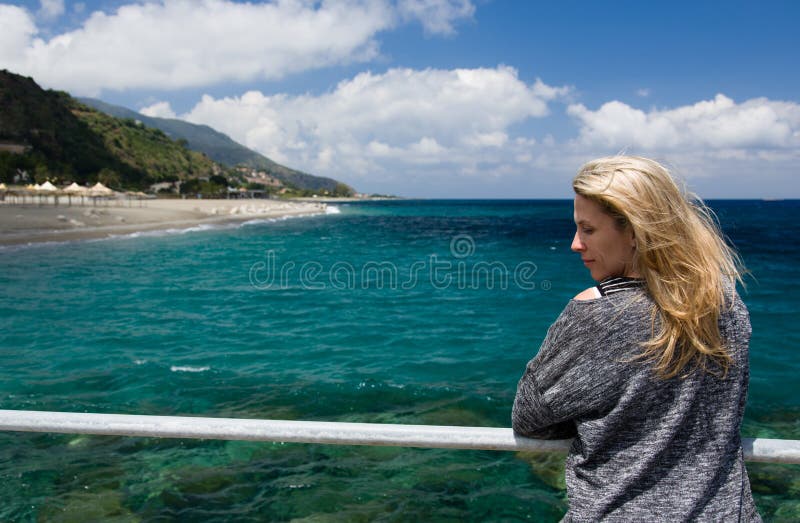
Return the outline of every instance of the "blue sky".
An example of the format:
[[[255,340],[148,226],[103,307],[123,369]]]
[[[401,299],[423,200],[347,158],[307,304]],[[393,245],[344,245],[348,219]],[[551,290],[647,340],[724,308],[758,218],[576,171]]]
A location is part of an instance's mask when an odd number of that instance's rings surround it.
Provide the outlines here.
[[[213,126],[243,144],[289,166],[346,181],[358,190],[421,197],[569,197],[571,176],[585,160],[622,151],[662,159],[702,197],[800,197],[797,178],[800,155],[800,74],[798,66],[800,6],[797,2],[542,2],[502,0],[374,0],[235,2],[230,0],[73,2],[60,0],[0,2],[0,67],[34,77],[41,85],[97,98],[157,116],[175,117]]]

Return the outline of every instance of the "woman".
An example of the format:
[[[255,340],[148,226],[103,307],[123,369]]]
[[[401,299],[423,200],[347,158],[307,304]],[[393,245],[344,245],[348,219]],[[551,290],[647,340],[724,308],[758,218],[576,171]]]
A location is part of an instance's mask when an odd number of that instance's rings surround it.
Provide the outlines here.
[[[534,438],[575,438],[566,461],[566,481],[570,505],[565,521],[759,521],[742,456],[740,433],[748,382],[749,315],[734,287],[740,278],[738,257],[724,242],[707,208],[683,195],[665,168],[650,159],[623,156],[598,159],[583,166],[574,180],[574,218],[577,228],[572,244],[598,285],[577,294],[550,328],[542,345],[519,382],[513,409],[513,427],[516,434]]]

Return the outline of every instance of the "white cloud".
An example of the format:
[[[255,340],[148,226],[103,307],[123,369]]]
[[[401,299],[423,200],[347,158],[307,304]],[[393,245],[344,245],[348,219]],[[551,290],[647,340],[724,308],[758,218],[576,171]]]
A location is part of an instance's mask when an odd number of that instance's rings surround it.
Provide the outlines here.
[[[40,0],[40,7],[38,14],[44,18],[49,19],[53,19],[62,15],[65,11],[64,0]]]
[[[454,174],[480,171],[480,166],[498,166],[506,161],[509,152],[525,156],[536,140],[511,135],[510,127],[548,114],[547,101],[569,91],[562,88],[553,88],[539,81],[531,86],[520,80],[515,69],[500,65],[496,68],[441,70],[392,69],[382,74],[366,72],[339,83],[333,91],[317,96],[266,95],[255,90],[238,97],[222,98],[204,97],[184,118],[192,122],[207,124],[229,135],[237,141],[274,159],[305,170],[346,179],[358,185],[356,178],[369,175],[372,180],[399,176],[407,171],[428,173],[432,170]]]
[[[157,102],[149,106],[143,108],[138,111],[145,116],[165,118],[175,118],[176,115],[169,102],[165,102]]]
[[[416,19],[422,24],[425,31],[430,34],[443,34],[447,35],[455,33],[454,21],[463,18],[471,18],[476,10],[470,0],[399,0],[397,7],[400,16],[405,19]]]
[[[800,104],[756,98],[738,104],[720,93],[714,99],[672,109],[643,111],[618,101],[607,102],[594,112],[580,104],[570,105],[568,111],[581,125],[578,144],[611,148],[635,147],[650,151],[687,151],[702,150],[719,152],[734,149],[748,150],[771,149],[797,149],[800,145]]]
[[[79,29],[61,34],[50,39],[35,38],[36,28],[28,14],[19,8],[1,5],[0,40],[14,45],[0,47],[0,67],[33,76],[42,83],[79,94],[96,95],[104,89],[154,88],[173,89],[210,85],[226,81],[245,81],[259,79],[276,79],[292,73],[338,64],[369,60],[378,55],[378,45],[374,38],[377,32],[390,28],[395,22],[396,12],[385,0],[343,0],[315,2],[299,0],[278,0],[272,3],[236,3],[229,0],[163,0],[158,2],[130,3],[109,14],[98,11],[91,14]]]
[[[500,131],[494,131],[496,132],[481,133],[465,136],[463,140],[465,144],[477,147],[501,147],[507,143],[508,139],[507,133]]]
[[[645,98],[650,96],[651,92],[652,91],[648,88],[641,88],[636,90],[636,94],[637,96]]]
[[[33,35],[37,34],[37,29],[33,20],[27,11],[16,6],[0,4],[0,56],[5,55],[11,56],[20,55],[24,52]],[[0,67],[7,67],[1,59],[0,59]]]
[[[232,0],[155,0],[140,2],[132,1],[108,13],[96,11],[89,15],[79,28],[48,38],[40,36],[32,16],[22,8],[0,4],[0,43],[10,41],[14,46],[0,46],[0,67],[35,77],[42,85],[67,90],[76,94],[98,96],[102,91],[144,88],[171,90],[235,82],[279,79],[290,74],[337,65],[369,61],[379,56],[378,33],[391,29],[401,21],[419,20],[430,34],[453,34],[455,21],[471,17],[475,9],[469,0],[399,0],[396,5],[387,0],[276,0],[272,2],[236,2]],[[41,0],[39,16],[49,20],[65,12],[64,0]],[[82,12],[86,4],[73,4],[74,13]]]
[[[545,84],[542,80],[537,78],[532,88],[533,91],[536,96],[548,101],[560,98],[566,98],[571,94],[572,88],[568,86],[555,87]]]

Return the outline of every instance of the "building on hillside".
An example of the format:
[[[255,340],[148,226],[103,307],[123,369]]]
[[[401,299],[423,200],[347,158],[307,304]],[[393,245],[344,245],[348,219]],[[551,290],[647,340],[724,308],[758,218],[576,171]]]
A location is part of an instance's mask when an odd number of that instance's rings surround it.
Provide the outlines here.
[[[175,182],[162,182],[150,185],[149,188],[150,192],[155,193],[162,193],[166,192],[178,194],[180,189],[180,181]]]
[[[279,187],[282,186],[281,181],[262,170],[257,170],[253,168],[244,166],[239,166],[235,170],[244,176],[245,182],[252,183],[258,183],[267,186]]]

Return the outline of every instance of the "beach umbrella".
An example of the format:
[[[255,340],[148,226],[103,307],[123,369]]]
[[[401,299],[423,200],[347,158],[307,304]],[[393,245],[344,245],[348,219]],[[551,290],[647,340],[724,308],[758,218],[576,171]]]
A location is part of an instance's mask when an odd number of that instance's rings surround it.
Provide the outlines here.
[[[111,196],[115,192],[98,181],[96,184],[89,189],[90,194],[93,196]]]
[[[62,190],[67,194],[80,195],[85,194],[88,190],[88,189],[74,182]]]
[[[149,197],[149,195],[143,192],[139,191],[135,193],[134,193],[139,203],[139,207],[142,207],[142,200],[150,198]]]
[[[54,195],[54,202],[57,206],[58,203],[57,198],[58,187],[57,189],[51,182],[47,181],[40,185],[36,184],[35,189],[39,194],[39,201],[41,205],[42,198],[41,197],[43,193],[50,193]]]
[[[22,196],[22,202],[24,206],[25,200],[26,196],[34,196],[39,186],[38,184],[26,184],[23,189],[19,190],[19,195]]]
[[[71,206],[71,196],[81,196],[81,202],[83,202],[83,198],[88,195],[89,189],[78,184],[74,182],[62,190],[68,195],[68,201]]]
[[[141,198],[140,194],[142,194],[142,193],[134,191],[126,191],[122,194],[124,194],[125,199],[128,203],[129,208],[132,204],[131,205],[132,200],[140,200]]]
[[[110,196],[114,194],[114,191],[98,182],[89,189],[89,194],[92,198],[95,205],[98,197]]]

